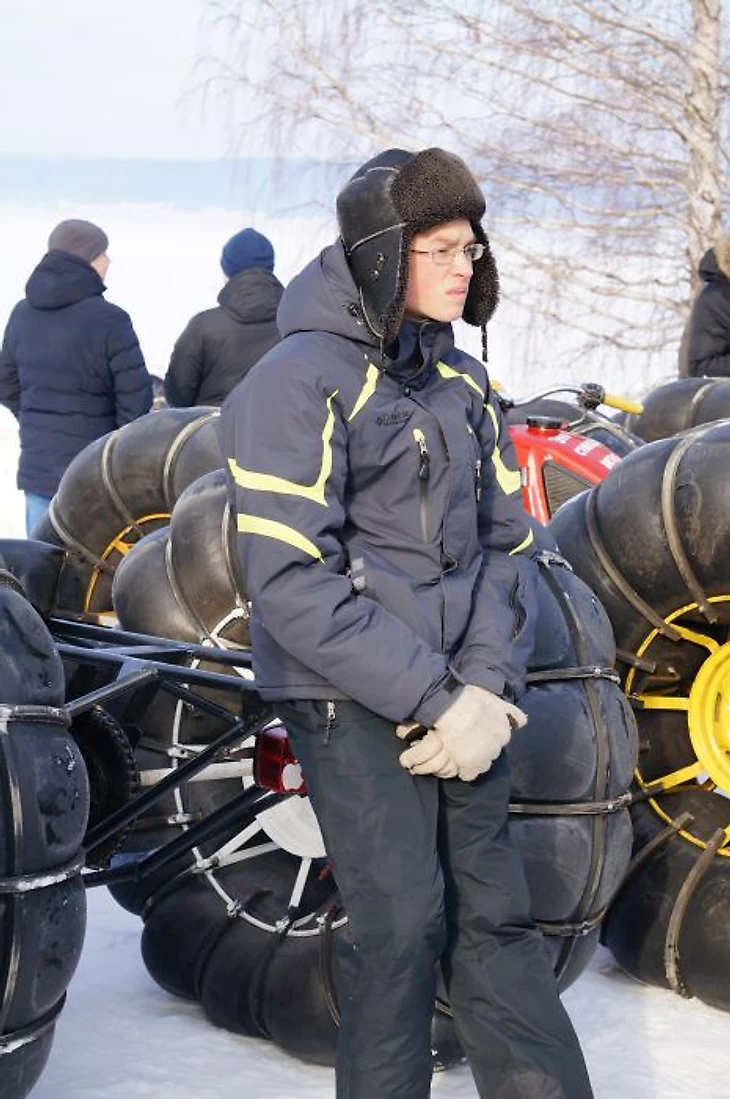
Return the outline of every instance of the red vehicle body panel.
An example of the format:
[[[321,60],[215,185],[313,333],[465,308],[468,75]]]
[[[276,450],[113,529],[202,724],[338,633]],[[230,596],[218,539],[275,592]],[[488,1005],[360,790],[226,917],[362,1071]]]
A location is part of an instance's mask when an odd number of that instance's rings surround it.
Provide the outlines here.
[[[518,463],[523,475],[523,499],[526,510],[545,525],[556,508],[550,498],[549,485],[563,474],[564,492],[573,495],[583,487],[587,489],[604,478],[621,460],[620,456],[597,440],[585,435],[576,434],[561,426],[544,426],[527,423],[510,425],[509,431],[516,449]]]

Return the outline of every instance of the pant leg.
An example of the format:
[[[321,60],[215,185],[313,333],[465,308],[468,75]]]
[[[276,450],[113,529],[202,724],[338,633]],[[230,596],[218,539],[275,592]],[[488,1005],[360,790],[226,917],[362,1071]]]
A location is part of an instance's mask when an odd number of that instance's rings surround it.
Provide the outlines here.
[[[393,725],[354,703],[337,701],[334,727],[327,733],[327,703],[307,701],[275,705],[302,768],[349,921],[349,943],[338,934],[338,987],[341,1015],[336,1067],[338,1099],[425,1099],[429,1095],[432,1063],[430,1035],[434,1007],[437,964],[446,940],[443,906],[443,882],[437,855],[438,782],[431,778],[412,778],[397,761],[403,746],[394,735]]]
[[[52,499],[39,494],[26,492],[25,495],[25,503],[26,531],[27,537],[31,537],[35,528],[43,519]]]
[[[468,1058],[481,1099],[591,1099],[592,1091],[577,1037],[560,999],[551,963],[540,933],[529,917],[529,894],[518,850],[511,841],[508,824],[509,766],[503,753],[488,773],[472,783],[450,780],[440,783],[439,841],[444,876],[449,942],[442,967],[458,1034]]]

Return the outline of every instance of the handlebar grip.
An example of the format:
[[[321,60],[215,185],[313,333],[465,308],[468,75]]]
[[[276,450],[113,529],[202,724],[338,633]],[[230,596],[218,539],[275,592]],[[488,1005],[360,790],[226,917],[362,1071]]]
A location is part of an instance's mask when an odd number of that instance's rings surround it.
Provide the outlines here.
[[[643,404],[615,394],[605,393],[603,397],[603,403],[608,406],[624,412],[638,415],[643,412]]]

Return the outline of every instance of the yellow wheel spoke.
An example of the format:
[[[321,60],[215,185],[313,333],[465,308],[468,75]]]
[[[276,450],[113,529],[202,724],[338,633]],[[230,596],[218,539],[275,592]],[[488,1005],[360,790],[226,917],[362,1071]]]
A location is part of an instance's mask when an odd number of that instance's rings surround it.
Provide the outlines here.
[[[661,784],[663,788],[668,789],[696,779],[705,770],[699,760],[695,762],[685,767],[653,779],[649,785],[653,786],[657,783]]]
[[[704,647],[711,653],[716,652],[720,647],[719,643],[713,638],[705,634],[697,632],[673,622],[673,628],[686,640],[694,644]]]
[[[678,696],[665,696],[640,694],[632,696],[632,699],[640,703],[642,709],[681,711],[687,712],[689,709],[690,701],[688,697]]]
[[[125,539],[121,537],[112,541],[108,546],[105,552],[104,557],[105,560],[109,558],[113,552],[115,552],[122,556],[126,555],[135,545],[136,541],[130,543],[124,540]]]

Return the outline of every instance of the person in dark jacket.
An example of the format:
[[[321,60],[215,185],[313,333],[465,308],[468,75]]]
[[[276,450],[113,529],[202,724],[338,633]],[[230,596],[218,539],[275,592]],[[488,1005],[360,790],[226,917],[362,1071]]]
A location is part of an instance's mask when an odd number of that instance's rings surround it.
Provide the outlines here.
[[[532,528],[521,506],[520,471],[484,365],[456,348],[451,322],[459,318],[484,328],[498,301],[498,275],[482,223],[486,203],[464,161],[438,148],[412,153],[392,148],[362,166],[337,197],[340,239],[309,264],[285,290],[277,317],[283,340],[257,364],[221,407],[221,431],[240,557],[252,606],[252,649],[257,688],[285,725],[300,763],[348,918],[349,942],[338,935],[338,989],[341,1015],[336,1066],[338,1099],[421,1099],[431,1093],[431,1026],[439,961],[459,1036],[483,1099],[591,1099],[591,1087],[575,1032],[562,1005],[545,943],[530,918],[527,882],[508,828],[509,766],[503,748],[527,717],[519,707],[538,609]]]
[[[194,316],[176,342],[165,378],[165,397],[170,406],[220,405],[228,394],[247,372],[280,338],[276,324],[276,314],[283,288],[273,272],[275,260],[273,245],[266,237],[252,228],[246,228],[230,238],[223,248],[220,263],[227,280],[217,297],[219,305]]]
[[[26,528],[29,536],[43,517],[69,463],[88,443],[149,411],[152,400],[151,382],[129,314],[104,299],[108,239],[102,228],[82,219],[65,219],[49,235],[48,250],[28,279],[25,298],[14,307],[6,327],[0,358],[0,400],[19,421],[20,455],[17,483],[26,496]]]
[[[730,236],[726,236],[704,254],[699,266],[699,274],[704,284],[693,305],[688,328],[687,352],[687,376],[694,377],[704,376],[721,377],[730,377]]]

